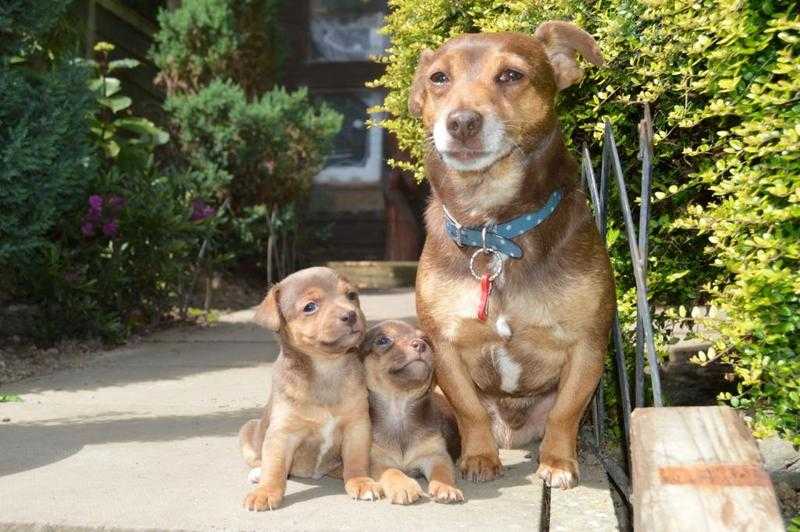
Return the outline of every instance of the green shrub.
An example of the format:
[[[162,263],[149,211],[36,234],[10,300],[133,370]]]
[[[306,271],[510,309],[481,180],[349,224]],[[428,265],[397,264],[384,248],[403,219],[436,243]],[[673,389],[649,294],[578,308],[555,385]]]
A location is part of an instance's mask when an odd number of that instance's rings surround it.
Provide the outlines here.
[[[248,102],[242,89],[231,82],[214,81],[196,94],[180,94],[169,97],[165,107],[175,123],[182,152],[192,156],[187,161],[208,193],[233,197],[235,208],[257,205],[281,205],[304,197],[309,190],[312,178],[321,168],[333,137],[341,125],[341,116],[324,106],[317,107],[311,104],[305,90],[289,93],[279,88],[266,93],[255,101]]]
[[[703,324],[721,334],[715,352],[735,365],[739,384],[738,393],[721,398],[749,412],[757,435],[778,431],[800,442],[800,371],[798,321],[800,314],[800,265],[798,217],[800,162],[797,149],[800,102],[797,97],[800,80],[800,27],[797,2],[779,1],[746,3],[723,0],[607,0],[589,4],[572,0],[546,0],[538,3],[473,0],[458,3],[441,0],[390,0],[391,11],[385,28],[393,42],[385,59],[388,71],[375,83],[390,90],[384,106],[391,116],[383,124],[397,135],[400,146],[412,154],[412,162],[393,162],[422,178],[423,131],[406,109],[408,91],[418,55],[424,47],[435,47],[451,36],[465,32],[510,30],[532,33],[539,22],[549,19],[570,19],[597,37],[608,66],[588,69],[585,81],[561,95],[558,102],[565,132],[575,147],[584,141],[600,141],[603,119],[612,120],[623,160],[636,169],[636,123],[641,115],[640,102],[650,102],[654,111],[656,156],[648,278],[654,306],[670,309],[697,304],[712,304],[726,319],[708,320]],[[612,259],[617,269],[629,263],[626,243],[621,239],[612,245]],[[623,270],[617,282],[626,299],[633,282]],[[671,311],[658,317],[664,334],[666,329]],[[632,197],[639,193],[631,178]]]
[[[89,70],[81,65],[70,63],[59,53],[44,46],[51,33],[56,31],[69,6],[69,1],[47,2],[28,2],[13,0],[0,5],[0,107],[0,268],[7,273],[0,282],[0,288],[12,293],[17,284],[25,284],[29,273],[48,252],[65,214],[76,208],[84,199],[87,184],[97,172],[97,160],[90,140],[87,118],[96,108],[95,100],[86,87]]]
[[[173,307],[190,260],[197,256],[198,243],[215,217],[195,216],[189,202],[194,196],[189,180],[176,176],[165,176],[154,166],[153,151],[169,137],[150,122],[130,114],[130,103],[112,72],[137,66],[132,60],[108,61],[109,45],[99,44],[97,61],[76,60],[78,43],[65,39],[69,2],[9,2],[0,9],[0,31],[15,38],[15,42],[3,41],[0,69],[0,265],[0,291],[2,299],[36,304],[42,313],[32,332],[42,341],[52,341],[64,336],[99,336],[107,340],[120,340],[128,331],[159,319]],[[28,15],[43,12],[43,19]]]
[[[88,184],[97,171],[97,161],[90,142],[87,116],[94,112],[96,104],[92,95],[86,88],[88,70],[74,65],[62,64],[44,73],[33,75],[19,68],[0,68],[0,93],[3,97],[0,107],[0,223],[0,264],[22,277],[46,252],[66,213],[73,211],[84,200]]]
[[[165,85],[169,94],[180,92],[197,92],[216,79],[234,79],[243,89],[250,99],[270,89],[276,82],[281,55],[276,22],[281,0],[194,0],[182,3],[179,9],[160,11],[158,19],[160,28],[154,37],[155,42],[151,56],[160,71],[157,79]]]
[[[170,117],[170,126],[178,142],[177,166],[191,175],[205,198],[213,199],[217,205],[229,201],[232,215],[222,229],[225,234],[215,252],[243,262],[258,256],[262,265],[270,235],[266,231],[267,219],[278,213],[296,226],[287,232],[296,236],[301,226],[297,216],[284,216],[288,212],[302,212],[313,176],[319,171],[341,125],[341,116],[325,106],[313,104],[304,89],[291,93],[279,88],[273,88],[281,56],[276,32],[278,0],[250,0],[246,2],[227,0],[200,0],[184,3],[177,10],[160,12],[161,27],[150,55],[161,71],[158,78],[166,87],[168,95],[165,107]]]

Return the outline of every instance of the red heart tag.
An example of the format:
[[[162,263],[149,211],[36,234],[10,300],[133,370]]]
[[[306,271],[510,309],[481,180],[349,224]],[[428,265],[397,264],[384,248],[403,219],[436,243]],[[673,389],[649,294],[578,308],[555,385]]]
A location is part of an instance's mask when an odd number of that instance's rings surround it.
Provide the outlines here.
[[[481,278],[480,285],[481,283],[480,289],[481,291],[480,296],[480,300],[477,314],[477,318],[481,321],[486,321],[487,317],[489,296],[492,290],[492,282],[489,277],[489,273],[484,273]]]

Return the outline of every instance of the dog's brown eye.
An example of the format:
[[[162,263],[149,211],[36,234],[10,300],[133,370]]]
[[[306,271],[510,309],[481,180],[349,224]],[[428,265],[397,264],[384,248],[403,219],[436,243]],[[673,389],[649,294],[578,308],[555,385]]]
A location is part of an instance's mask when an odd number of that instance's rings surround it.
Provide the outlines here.
[[[358,293],[351,291],[352,292],[348,292],[346,296],[350,301],[354,301],[357,300],[358,296]]]
[[[524,77],[522,73],[511,69],[506,69],[497,77],[497,81],[501,83],[507,83],[520,80]]]
[[[391,338],[385,335],[380,335],[375,341],[375,345],[379,347],[385,347],[391,344],[392,342]]]
[[[435,84],[443,84],[447,82],[448,78],[446,74],[440,71],[436,72],[430,76],[430,80]]]
[[[303,312],[306,314],[310,314],[316,311],[319,305],[315,302],[308,302],[303,308]]]

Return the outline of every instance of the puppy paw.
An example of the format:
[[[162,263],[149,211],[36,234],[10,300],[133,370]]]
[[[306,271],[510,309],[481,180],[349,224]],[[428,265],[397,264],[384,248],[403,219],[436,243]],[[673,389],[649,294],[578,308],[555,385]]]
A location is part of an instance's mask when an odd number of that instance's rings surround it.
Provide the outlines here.
[[[249,482],[253,484],[257,484],[260,482],[261,474],[261,468],[259,467],[255,467],[250,470],[248,474],[248,478]]]
[[[435,502],[448,504],[462,502],[465,500],[462,492],[455,487],[432,479],[429,484],[428,494]]]
[[[366,500],[371,501],[380,499],[383,493],[380,484],[368,477],[355,477],[348,480],[345,484],[345,489],[348,495],[357,500]]]
[[[462,478],[470,480],[473,482],[483,482],[493,480],[497,477],[502,475],[503,467],[497,454],[489,454],[488,453],[462,457],[460,463],[460,467]]]
[[[536,474],[540,478],[544,480],[548,486],[565,490],[575,487],[579,481],[579,468],[576,460],[572,459],[565,459],[546,456],[541,456]]]
[[[407,505],[412,504],[425,494],[424,493],[417,481],[411,478],[404,476],[404,477],[396,479],[384,484],[384,493],[387,499],[393,504]]]
[[[282,502],[284,491],[281,489],[272,488],[268,486],[260,486],[248,494],[244,501],[243,506],[250,511],[259,511],[273,510],[278,508]]]

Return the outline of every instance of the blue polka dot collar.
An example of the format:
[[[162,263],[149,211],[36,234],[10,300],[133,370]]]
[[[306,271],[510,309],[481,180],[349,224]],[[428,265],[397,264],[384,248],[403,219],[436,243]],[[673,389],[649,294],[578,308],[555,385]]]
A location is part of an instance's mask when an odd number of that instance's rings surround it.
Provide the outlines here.
[[[535,228],[549,218],[558,206],[562,198],[561,190],[557,190],[552,193],[544,206],[535,212],[525,214],[508,221],[489,226],[469,227],[464,227],[455,220],[444,207],[445,229],[450,238],[460,246],[479,247],[484,247],[514,258],[522,258],[523,250],[512,239]]]

